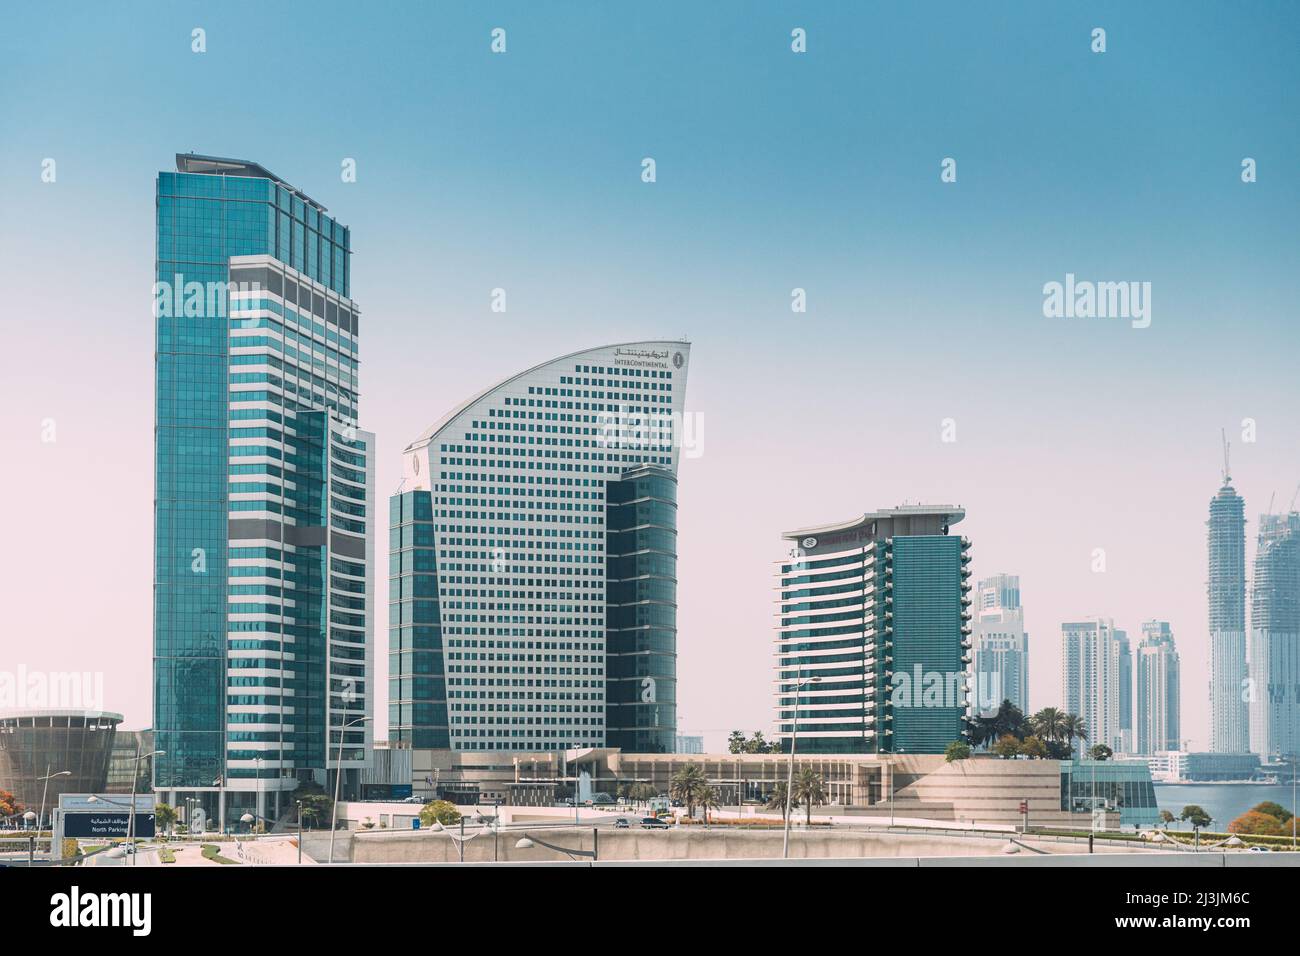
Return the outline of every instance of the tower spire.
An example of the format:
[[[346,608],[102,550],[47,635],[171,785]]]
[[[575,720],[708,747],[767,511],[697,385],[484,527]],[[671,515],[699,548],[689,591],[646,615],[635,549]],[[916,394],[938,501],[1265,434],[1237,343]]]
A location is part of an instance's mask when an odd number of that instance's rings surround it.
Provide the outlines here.
[[[1226,430],[1221,429],[1221,436],[1223,451],[1223,481],[1225,486],[1231,483],[1229,460],[1230,448],[1230,444],[1226,438]]]

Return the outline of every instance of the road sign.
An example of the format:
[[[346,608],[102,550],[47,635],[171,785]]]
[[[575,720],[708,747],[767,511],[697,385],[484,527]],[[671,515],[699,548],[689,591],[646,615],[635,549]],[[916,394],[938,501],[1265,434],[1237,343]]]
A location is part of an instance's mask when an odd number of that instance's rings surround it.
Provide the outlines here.
[[[63,831],[64,837],[91,838],[127,838],[129,831],[130,811],[86,812],[73,811],[65,813]],[[152,838],[155,834],[155,817],[153,813],[143,813],[137,812],[135,816],[135,837]]]

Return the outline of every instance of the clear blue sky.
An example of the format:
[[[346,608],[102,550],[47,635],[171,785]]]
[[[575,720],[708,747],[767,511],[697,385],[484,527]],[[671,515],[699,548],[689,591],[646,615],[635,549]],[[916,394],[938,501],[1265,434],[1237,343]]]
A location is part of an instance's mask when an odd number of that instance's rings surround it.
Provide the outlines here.
[[[354,231],[354,295],[363,307],[362,423],[380,434],[379,498],[396,486],[401,447],[451,406],[495,380],[556,355],[606,342],[685,335],[695,343],[688,407],[705,415],[705,456],[682,465],[681,724],[710,732],[770,724],[771,560],[782,554],[779,532],[917,498],[965,504],[977,573],[1020,572],[1033,644],[1031,704],[1056,704],[1059,622],[1104,613],[1135,635],[1143,618],[1170,619],[1184,660],[1184,725],[1205,743],[1204,525],[1206,506],[1219,481],[1219,427],[1228,427],[1251,533],[1273,490],[1285,505],[1300,477],[1298,354],[1300,8],[1290,3],[612,4],[313,4],[308,16],[288,4],[171,2],[10,6],[0,38],[0,264],[11,365],[4,385],[2,490],[23,512],[0,564],[10,620],[28,668],[104,670],[107,704],[138,726],[149,721],[153,178],[181,150],[255,159],[318,199]],[[1043,318],[1041,288],[1065,277],[1152,282],[1153,324]],[[807,289],[809,313],[790,313],[791,288]],[[508,53],[489,52],[491,28],[506,28]],[[494,287],[508,290],[507,314],[488,311]],[[942,158],[957,159],[957,183],[939,183]],[[1258,183],[1240,182],[1242,157],[1258,161]],[[938,442],[944,417],[957,419],[958,442]],[[808,53],[790,52],[792,28],[807,29]],[[1092,548],[1107,548],[1108,572],[1090,571]],[[1258,421],[1258,443],[1237,438],[1245,417]],[[1107,53],[1090,52],[1090,31],[1107,29]],[[340,182],[342,159],[357,160],[358,182]],[[645,156],[657,160],[657,183],[639,181]],[[42,159],[57,160],[57,183],[40,182]],[[44,419],[58,421],[57,442],[39,442]],[[193,28],[206,30],[207,53],[190,52]]]

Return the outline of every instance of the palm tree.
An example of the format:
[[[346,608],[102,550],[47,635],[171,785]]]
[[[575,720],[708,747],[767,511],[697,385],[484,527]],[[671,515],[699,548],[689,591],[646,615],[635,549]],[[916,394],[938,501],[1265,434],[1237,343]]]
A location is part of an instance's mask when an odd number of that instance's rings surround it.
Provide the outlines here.
[[[1062,730],[1062,737],[1069,745],[1072,751],[1076,737],[1082,743],[1088,739],[1088,735],[1086,722],[1076,714],[1066,714],[1063,721]]]
[[[671,779],[669,792],[670,797],[687,805],[688,816],[693,818],[695,807],[700,795],[701,788],[708,785],[703,771],[697,764],[691,763],[675,773]]]
[[[698,790],[696,798],[704,813],[704,821],[707,827],[709,821],[709,810],[718,806],[715,789],[707,784],[703,784]]]
[[[775,810],[780,811],[784,822],[787,807],[786,790],[786,781],[779,781],[775,785],[773,790],[765,806],[766,810]]]
[[[995,718],[981,715],[975,717],[969,732],[970,741],[974,746],[982,747],[997,739],[996,722]]]
[[[1040,710],[1030,718],[1030,723],[1035,735],[1046,741],[1060,741],[1064,736],[1066,714],[1054,707],[1048,707]]]
[[[735,754],[743,753],[745,751],[746,737],[742,731],[738,730],[734,730],[729,734],[728,741],[728,749],[730,753]]]
[[[827,795],[824,788],[822,776],[812,769],[806,768],[799,773],[794,782],[793,803],[804,803],[806,812],[806,825],[811,825],[811,809],[814,804],[821,806],[827,802]]]
[[[1000,705],[994,719],[999,736],[1009,734],[1022,741],[1029,731],[1024,714],[1010,699],[1004,699]]]

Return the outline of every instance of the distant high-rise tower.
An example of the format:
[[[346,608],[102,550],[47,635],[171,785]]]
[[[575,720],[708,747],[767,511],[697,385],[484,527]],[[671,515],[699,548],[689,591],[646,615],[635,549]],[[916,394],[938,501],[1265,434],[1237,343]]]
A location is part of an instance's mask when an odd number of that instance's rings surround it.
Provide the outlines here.
[[[373,435],[358,428],[359,310],[350,293],[350,231],[305,194],[254,162],[181,153],[174,172],[159,172],[156,189],[156,338],[154,658],[154,789],[173,807],[193,799],[220,825],[247,812],[273,822],[285,808],[290,790],[342,769],[341,793],[360,793],[360,774],[371,762],[373,697]]]
[[[1246,753],[1249,747],[1248,716],[1246,700],[1245,573],[1245,529],[1244,502],[1232,486],[1225,443],[1223,484],[1210,503],[1208,527],[1208,580],[1207,584],[1210,661],[1210,750],[1219,753]]]
[[[799,753],[941,753],[949,743],[962,738],[966,729],[970,635],[968,539],[949,533],[949,527],[964,517],[963,509],[945,506],[902,506],[863,515],[847,521],[783,533],[792,546],[791,555],[778,565],[778,609],[776,643],[776,735],[786,748],[797,719]]]
[[[1167,622],[1149,621],[1142,624],[1143,637],[1136,654],[1136,751],[1144,755],[1180,749],[1180,705],[1179,660],[1170,626]]]
[[[1300,581],[1300,513],[1292,511],[1288,514],[1261,515],[1252,586],[1251,623],[1248,645],[1248,668],[1252,693],[1250,705],[1250,749],[1261,756],[1288,757],[1300,750]]]
[[[1028,636],[1025,630],[1020,595],[1019,577],[1015,575],[999,574],[979,581],[976,590],[976,608],[973,636],[973,679],[972,693],[977,711],[986,714],[995,711],[1004,699],[1009,700],[1023,712],[1028,713]]]
[[[1117,752],[1122,750],[1121,713],[1121,644],[1111,619],[1096,618],[1087,621],[1062,623],[1062,698],[1065,710],[1082,718],[1087,728],[1088,736],[1083,749],[1098,744],[1104,744]]]
[[[1119,663],[1119,709],[1120,747],[1116,748],[1117,752],[1130,753],[1134,751],[1134,742],[1133,651],[1126,631],[1117,629],[1114,633],[1118,645]]]

